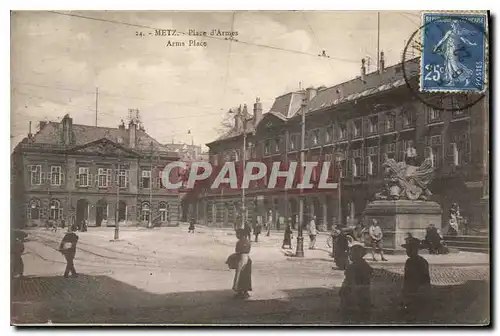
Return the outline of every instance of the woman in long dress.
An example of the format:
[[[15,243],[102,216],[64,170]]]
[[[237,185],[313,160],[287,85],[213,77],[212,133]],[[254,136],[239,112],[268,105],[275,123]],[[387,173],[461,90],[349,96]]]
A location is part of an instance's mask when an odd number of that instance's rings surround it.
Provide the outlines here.
[[[460,47],[461,44],[472,46],[476,45],[476,43],[471,41],[463,36],[470,33],[468,30],[460,28],[458,21],[451,22],[451,29],[446,32],[442,39],[438,42],[434,48],[434,52],[440,52],[445,61],[444,64],[444,79],[448,86],[453,86],[456,82],[460,83],[464,81],[467,86],[473,74],[473,70],[468,68],[466,65],[461,62]]]
[[[238,256],[238,263],[236,267],[234,279],[233,284],[233,290],[236,292],[235,297],[245,299],[249,297],[249,291],[252,291],[251,272],[252,274],[252,261],[249,256],[251,248],[251,244],[245,231],[241,229],[239,229],[235,232],[238,239],[235,249],[235,252]]]

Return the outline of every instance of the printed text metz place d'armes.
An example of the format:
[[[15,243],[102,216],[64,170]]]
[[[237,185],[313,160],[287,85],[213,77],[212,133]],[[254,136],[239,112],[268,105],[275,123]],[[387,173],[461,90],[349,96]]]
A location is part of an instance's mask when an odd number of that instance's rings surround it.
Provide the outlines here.
[[[232,31],[226,31],[218,29],[213,29],[209,32],[205,31],[201,31],[193,29],[189,29],[187,34],[182,34],[177,31],[173,29],[155,29],[155,36],[180,36],[201,37],[211,36],[212,37],[229,38],[233,38],[238,36],[238,32]],[[201,41],[194,39],[190,39],[187,41],[178,41],[168,40],[166,46],[169,47],[186,47],[184,46],[193,47],[207,47],[207,41]]]

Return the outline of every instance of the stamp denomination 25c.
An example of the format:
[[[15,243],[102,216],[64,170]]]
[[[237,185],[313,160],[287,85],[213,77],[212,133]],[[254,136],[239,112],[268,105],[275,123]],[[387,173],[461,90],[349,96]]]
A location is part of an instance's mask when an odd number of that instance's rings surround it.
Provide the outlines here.
[[[423,26],[421,31],[422,51],[420,74],[420,92],[458,92],[479,93],[484,92],[486,87],[487,43],[487,14],[423,13]]]

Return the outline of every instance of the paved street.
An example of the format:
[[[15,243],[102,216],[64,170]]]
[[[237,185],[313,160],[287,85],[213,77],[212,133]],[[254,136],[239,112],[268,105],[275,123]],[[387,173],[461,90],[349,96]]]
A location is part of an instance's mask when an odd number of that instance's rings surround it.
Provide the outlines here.
[[[119,241],[113,242],[113,228],[92,228],[80,236],[75,264],[80,277],[67,279],[62,277],[65,265],[63,256],[56,250],[64,232],[53,233],[42,228],[30,231],[24,257],[26,278],[14,286],[12,320],[16,323],[152,323],[340,323],[338,290],[343,279],[343,271],[333,269],[326,245],[326,236],[319,236],[316,251],[306,250],[306,258],[298,259],[285,255],[291,251],[280,250],[282,234],[273,232],[270,237],[262,236],[259,243],[253,243],[251,255],[253,262],[253,291],[249,301],[233,301],[231,289],[233,274],[224,263],[228,255],[234,251],[235,238],[233,231],[200,227],[195,234],[188,234],[185,226],[153,230],[129,228],[121,229]],[[435,323],[486,323],[489,315],[489,276],[488,255],[462,252],[454,255],[438,256],[426,256],[431,266],[431,279],[433,286],[435,308],[432,319]],[[372,287],[373,307],[372,322],[388,323],[401,321],[398,317],[399,296],[405,256],[388,256],[389,262],[370,263],[376,268]]]

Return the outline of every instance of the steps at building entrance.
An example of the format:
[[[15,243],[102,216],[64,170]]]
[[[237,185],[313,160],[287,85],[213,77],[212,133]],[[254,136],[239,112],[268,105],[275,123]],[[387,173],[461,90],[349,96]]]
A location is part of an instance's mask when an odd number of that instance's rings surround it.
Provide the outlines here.
[[[459,249],[461,251],[489,253],[490,249],[490,242],[488,236],[444,236],[444,239],[448,247],[453,248]]]

